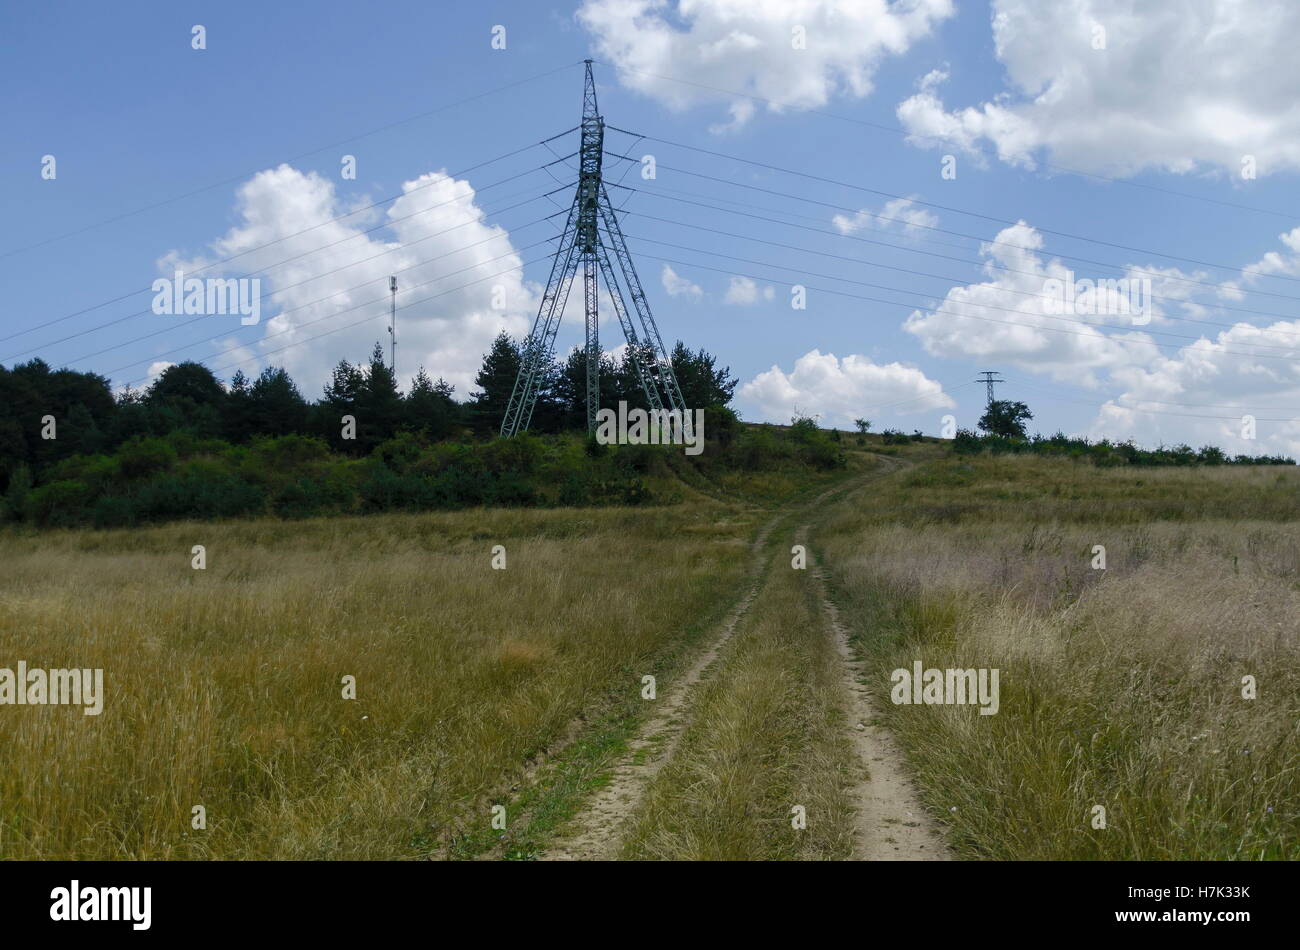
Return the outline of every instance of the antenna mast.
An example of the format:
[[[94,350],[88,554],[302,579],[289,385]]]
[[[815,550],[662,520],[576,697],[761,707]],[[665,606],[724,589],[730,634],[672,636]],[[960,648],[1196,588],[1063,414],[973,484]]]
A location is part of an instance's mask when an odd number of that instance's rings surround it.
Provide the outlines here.
[[[391,274],[389,283],[390,287],[390,321],[389,330],[391,338],[390,363],[390,369],[393,375],[395,386],[397,380],[395,356],[396,352],[396,338],[395,297],[397,290],[397,277]]]

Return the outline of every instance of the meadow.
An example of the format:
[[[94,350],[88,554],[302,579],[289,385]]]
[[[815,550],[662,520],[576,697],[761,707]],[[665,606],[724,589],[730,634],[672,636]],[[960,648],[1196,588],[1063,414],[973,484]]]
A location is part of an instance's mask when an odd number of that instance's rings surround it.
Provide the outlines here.
[[[841,664],[812,571],[792,569],[791,546],[803,538],[822,567],[883,721],[897,738],[921,799],[956,857],[969,859],[1300,858],[1300,473],[1292,466],[1123,468],[1031,455],[956,455],[936,441],[889,445],[845,437],[846,466],[702,469],[667,458],[644,476],[654,501],[633,506],[508,508],[170,523],[129,529],[4,529],[0,536],[0,666],[104,668],[104,713],[54,706],[0,706],[0,858],[389,859],[538,858],[562,850],[618,769],[669,749],[607,837],[610,856],[628,859],[842,859],[856,856],[853,790],[872,774],[853,754]],[[1000,669],[1000,712],[981,717],[972,706],[896,706],[889,701],[890,672],[918,660],[931,667]],[[668,695],[708,653],[716,654],[659,733],[647,735],[646,675]],[[791,825],[793,804],[811,816],[805,829]],[[205,546],[205,569],[192,568],[193,545]]]
[[[1268,859],[1300,857],[1300,474],[1292,467],[1122,469],[1033,457],[984,457],[935,459],[890,479],[874,497],[848,499],[826,515],[824,545],[836,593],[870,666],[883,717],[902,743],[927,804],[948,824],[950,842],[963,857],[991,859]],[[920,660],[926,667],[1001,670],[1001,709],[982,717],[970,706],[894,705],[888,698],[890,672]]]

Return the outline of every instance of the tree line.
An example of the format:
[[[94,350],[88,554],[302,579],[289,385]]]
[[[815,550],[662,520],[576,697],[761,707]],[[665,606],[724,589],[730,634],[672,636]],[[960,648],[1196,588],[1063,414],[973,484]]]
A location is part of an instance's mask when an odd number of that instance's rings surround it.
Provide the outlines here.
[[[52,368],[40,358],[0,370],[0,484],[6,488],[20,468],[35,482],[54,464],[73,456],[112,453],[133,440],[184,432],[198,440],[220,440],[235,445],[293,434],[319,438],[337,452],[362,457],[401,433],[411,433],[430,443],[465,436],[490,437],[497,432],[521,364],[521,345],[502,332],[484,357],[476,379],[476,389],[466,401],[457,401],[453,386],[420,370],[403,393],[377,342],[368,362],[339,361],[317,399],[308,399],[284,367],[269,366],[251,380],[240,370],[226,385],[201,363],[190,361],[169,366],[144,390],[125,388],[114,394],[109,379],[91,372]],[[585,428],[585,359],[577,348],[563,360],[553,359],[544,369],[531,429],[544,434]],[[689,408],[726,406],[738,381],[705,350],[692,352],[678,341],[670,358]],[[604,356],[601,368],[601,405],[613,406],[620,400],[647,408],[632,361]],[[356,420],[353,438],[345,438],[341,418],[350,415]]]

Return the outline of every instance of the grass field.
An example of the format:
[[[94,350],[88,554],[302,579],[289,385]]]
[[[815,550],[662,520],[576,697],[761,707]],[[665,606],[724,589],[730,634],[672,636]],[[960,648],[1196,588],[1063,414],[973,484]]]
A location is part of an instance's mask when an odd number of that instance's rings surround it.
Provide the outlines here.
[[[845,502],[827,516],[826,552],[836,589],[876,674],[869,679],[929,803],[949,824],[951,842],[964,857],[1030,859],[1244,859],[1300,857],[1300,477],[1294,468],[1122,470],[1027,458],[935,461],[896,478],[876,497]],[[1001,707],[998,715],[979,716],[972,707],[896,705],[888,701],[889,673],[918,661],[927,667],[1000,669]],[[1255,677],[1258,698],[1243,698],[1243,677]],[[1096,545],[1105,547],[1105,570],[1094,568]],[[1104,808],[1105,828],[1094,827],[1097,805]]]
[[[866,774],[852,753],[839,661],[808,572],[790,567],[796,529],[805,525],[888,724],[904,750],[919,792],[959,858],[1300,858],[1300,474],[1294,469],[1106,469],[1032,457],[954,459],[942,444],[891,448],[897,472],[856,451],[847,470],[815,478],[780,474],[671,485],[677,504],[644,508],[494,509],[438,514],[170,525],[139,530],[0,533],[0,666],[104,668],[106,699],[100,717],[74,707],[0,706],[0,858],[529,858],[543,856],[581,827],[591,804],[623,764],[652,756],[665,736],[643,736],[653,705],[641,698],[645,675],[668,696],[711,643],[717,654],[671,719],[673,750],[640,790],[611,843],[624,859],[841,859],[855,856],[852,789]],[[999,714],[980,717],[972,707],[892,705],[889,672],[919,659],[928,667],[999,668],[1002,690]],[[723,641],[717,631],[751,587],[754,595]],[[205,545],[207,569],[191,569],[191,548]],[[493,546],[505,547],[506,569],[492,569]],[[796,804],[811,816],[802,830],[790,822]],[[1092,568],[1095,545],[1106,547],[1106,570]],[[1242,698],[1244,676],[1256,678],[1257,698]],[[492,826],[492,806],[505,806],[505,829]],[[192,827],[193,807],[206,810],[206,828]],[[344,698],[344,677],[355,677],[356,699]]]

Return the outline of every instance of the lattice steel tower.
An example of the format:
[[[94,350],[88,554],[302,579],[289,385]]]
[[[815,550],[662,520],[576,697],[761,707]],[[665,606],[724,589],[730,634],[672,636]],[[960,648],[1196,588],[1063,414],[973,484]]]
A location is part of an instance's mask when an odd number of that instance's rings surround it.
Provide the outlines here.
[[[1006,382],[1004,379],[996,378],[997,373],[993,371],[985,371],[977,378],[976,382],[985,382],[987,390],[987,406],[991,406],[995,399],[994,387],[995,383],[1002,383]]]
[[[650,408],[687,412],[683,398],[602,179],[604,121],[599,113],[590,60],[586,60],[578,184],[534,325],[523,347],[521,366],[501,426],[501,436],[509,437],[528,428],[578,266],[582,264],[584,281],[587,428],[594,432],[599,404],[600,348],[598,326],[598,274],[605,285],[629,347],[628,351]]]

